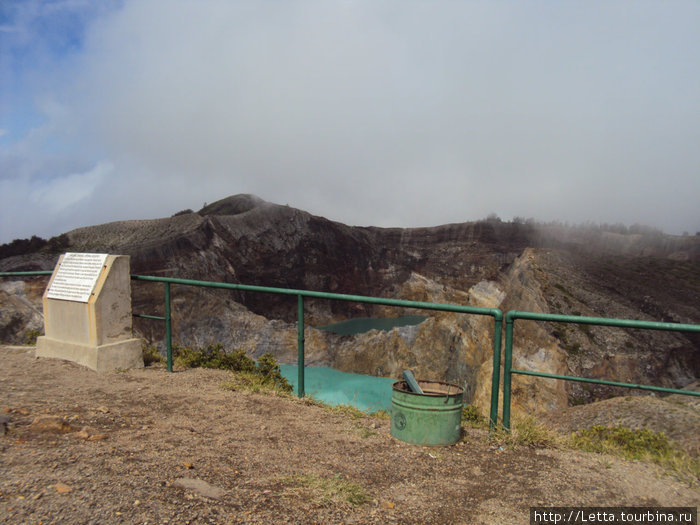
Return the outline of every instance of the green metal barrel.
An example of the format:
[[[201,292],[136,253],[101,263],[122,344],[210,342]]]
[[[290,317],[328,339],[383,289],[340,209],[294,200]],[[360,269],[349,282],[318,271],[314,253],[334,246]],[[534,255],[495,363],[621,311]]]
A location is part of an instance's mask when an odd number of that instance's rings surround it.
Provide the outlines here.
[[[405,381],[399,381],[393,384],[391,419],[391,435],[400,440],[412,444],[433,446],[453,444],[460,440],[461,426],[461,414],[463,403],[463,389],[449,383],[419,380],[418,383],[424,394],[413,393]]]

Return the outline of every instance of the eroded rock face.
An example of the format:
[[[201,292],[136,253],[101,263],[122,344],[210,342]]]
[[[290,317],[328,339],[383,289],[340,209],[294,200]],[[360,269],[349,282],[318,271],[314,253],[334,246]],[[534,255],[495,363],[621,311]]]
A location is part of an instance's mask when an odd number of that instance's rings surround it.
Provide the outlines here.
[[[43,330],[43,313],[41,303],[41,297],[46,283],[40,280],[14,281],[3,279],[0,282],[0,323],[0,341],[11,344],[24,344],[29,333]]]
[[[515,328],[513,363],[515,368],[541,371],[551,373],[681,388],[692,382],[700,367],[696,337],[673,332],[622,329],[589,325],[516,321]],[[501,309],[630,319],[661,320],[665,315],[650,316],[646,312],[645,299],[637,288],[645,285],[637,279],[647,279],[649,274],[617,268],[609,258],[594,258],[584,253],[572,253],[563,251],[527,249],[505,275],[503,280],[507,293]],[[615,395],[633,395],[639,392],[599,385],[536,378],[518,375],[513,378],[514,410],[538,411],[585,403]],[[662,275],[650,270],[665,285],[652,302],[676,322],[694,323],[684,299],[678,302],[678,295],[693,301],[691,292],[684,288],[685,280],[674,278],[672,271]],[[630,260],[616,257],[617,264],[628,265]],[[668,291],[672,286],[679,286],[678,292]],[[602,266],[607,270],[608,275],[602,275]]]

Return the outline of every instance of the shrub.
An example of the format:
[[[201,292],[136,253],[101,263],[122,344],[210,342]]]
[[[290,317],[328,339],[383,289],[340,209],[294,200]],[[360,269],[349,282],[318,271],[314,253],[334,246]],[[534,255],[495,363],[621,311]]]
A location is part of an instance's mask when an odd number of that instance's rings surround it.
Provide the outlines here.
[[[258,360],[256,368],[256,372],[266,380],[269,383],[279,388],[284,391],[291,392],[292,388],[286,379],[281,374],[280,368],[274,356],[270,353],[264,353]]]
[[[29,239],[14,239],[12,242],[0,245],[0,259],[7,257],[27,254],[36,252],[42,248],[47,244],[46,240],[40,237],[34,235]]]
[[[653,462],[669,469],[684,479],[696,480],[700,478],[700,461],[691,457],[668,440],[664,432],[655,432],[647,428],[633,429],[620,426],[612,427],[599,425],[577,431],[571,436],[570,445],[574,448],[591,452],[605,453],[620,456],[626,459],[644,460]]]
[[[237,373],[244,385],[253,390],[257,391],[265,387],[269,387],[291,393],[292,387],[281,374],[280,367],[272,354],[268,353],[261,356],[257,364],[254,360],[247,356],[244,350],[238,349],[227,353],[221,343],[209,343],[203,348],[190,348],[177,344],[173,345],[173,353],[176,366],[184,368],[191,368],[200,367],[227,370]]]
[[[461,415],[461,420],[463,424],[467,424],[474,428],[485,428],[487,424],[486,418],[482,415],[477,407],[473,405],[463,405]]]
[[[194,349],[175,343],[172,347],[173,358],[175,366],[183,368],[194,368],[202,366],[202,353]]]
[[[374,412],[371,412],[369,415],[373,417],[378,419],[389,420],[391,419],[391,415],[388,411],[381,409]]]
[[[222,343],[209,343],[203,348],[181,346],[180,344],[173,345],[173,353],[176,365],[185,368],[194,368],[198,367],[211,368],[234,371],[235,372],[250,372],[255,370],[255,362],[246,355],[244,351],[239,349],[226,354]]]
[[[647,428],[637,429],[630,429],[622,426],[612,427],[597,425],[587,429],[578,430],[572,437],[573,447],[592,452],[612,452],[630,459],[645,459],[651,456],[668,455],[674,449],[663,432],[657,433]]]
[[[552,447],[557,446],[559,441],[559,436],[554,432],[531,416],[527,416],[516,421],[513,427],[511,438],[513,444],[524,445],[537,448]]]
[[[54,252],[63,252],[70,245],[70,241],[68,235],[64,233],[58,236],[54,236],[49,239],[47,244],[49,251]]]
[[[163,358],[158,350],[154,345],[143,342],[142,345],[142,355],[145,366],[149,366],[155,363],[161,363],[163,360]]]
[[[526,416],[516,420],[513,424],[510,431],[506,431],[503,427],[498,427],[491,437],[496,441],[510,447],[529,446],[527,447],[538,448],[558,447],[562,440],[560,435],[535,419],[533,416]]]
[[[43,331],[40,329],[30,329],[25,332],[24,337],[24,344],[30,346],[35,346],[39,336],[43,335]]]

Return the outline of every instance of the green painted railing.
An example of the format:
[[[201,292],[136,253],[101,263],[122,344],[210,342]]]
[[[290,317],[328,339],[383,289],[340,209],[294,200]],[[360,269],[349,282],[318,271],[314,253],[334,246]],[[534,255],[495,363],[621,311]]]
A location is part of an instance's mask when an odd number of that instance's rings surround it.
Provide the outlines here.
[[[26,276],[49,276],[53,274],[53,271],[20,271],[16,272],[0,272],[0,277],[5,277]]]
[[[501,309],[392,299],[366,296],[339,294],[323,292],[206,281],[150,276],[132,275],[130,279],[139,281],[162,282],[164,286],[165,316],[134,314],[135,317],[165,321],[166,325],[167,370],[172,372],[171,284],[288,295],[297,297],[298,386],[299,397],[304,397],[304,297],[357,302],[382,305],[490,316],[494,318],[493,361],[490,415],[490,428],[494,428],[497,422],[501,359],[501,336],[504,317]],[[560,375],[512,368],[512,358],[514,334],[514,324],[517,319],[620,327],[625,328],[691,332],[700,333],[700,325],[654,322],[646,321],[509,311],[505,316],[505,343],[502,426],[510,431],[511,395],[512,374],[518,374],[563,380],[575,381],[685,395],[700,396],[700,392],[572,376]],[[51,271],[28,271],[24,272],[0,272],[0,277],[52,275]]]
[[[161,282],[166,286],[165,293],[166,300],[165,317],[159,319],[166,320],[166,349],[168,357],[168,370],[172,371],[172,335],[169,327],[170,319],[169,297],[170,297],[169,285],[173,284],[287,295],[297,296],[297,335],[298,357],[298,394],[300,398],[305,395],[304,378],[304,297],[311,298],[346,301],[438,311],[444,311],[494,317],[494,334],[493,343],[494,359],[500,362],[502,325],[503,315],[500,309],[494,308],[486,308],[447,304],[383,298],[367,296],[340,294],[315,291],[268,287],[252,285],[151,276],[131,275],[132,280],[140,281]],[[492,393],[490,420],[493,426],[496,422],[498,407],[499,379],[498,370],[494,367],[495,373],[492,378]]]
[[[171,293],[170,286],[171,284],[288,295],[297,297],[297,312],[298,380],[298,395],[303,398],[305,394],[304,347],[304,297],[312,298],[346,301],[438,311],[445,311],[466,314],[489,316],[494,318],[493,356],[494,362],[491,395],[490,420],[492,429],[497,422],[499,385],[500,379],[499,369],[494,363],[500,363],[503,312],[499,309],[393,299],[355,295],[339,294],[315,291],[268,287],[252,285],[151,276],[131,275],[131,280],[153,282],[162,282],[164,286],[164,316],[141,314],[133,314],[134,317],[165,321],[166,325],[166,350],[168,371],[172,373],[172,330],[170,301]],[[0,277],[42,275],[51,275],[52,271],[39,271],[35,272],[0,272]]]
[[[513,311],[509,311],[505,316],[506,328],[504,355],[503,405],[502,422],[504,428],[510,431],[511,393],[512,374],[518,374],[563,380],[582,382],[676,394],[700,396],[700,392],[659,387],[654,386],[562,375],[533,371],[516,369],[512,368],[512,359],[514,332],[514,324],[516,319],[608,326],[639,329],[692,332],[700,333],[700,325],[655,322],[649,321],[603,318]]]

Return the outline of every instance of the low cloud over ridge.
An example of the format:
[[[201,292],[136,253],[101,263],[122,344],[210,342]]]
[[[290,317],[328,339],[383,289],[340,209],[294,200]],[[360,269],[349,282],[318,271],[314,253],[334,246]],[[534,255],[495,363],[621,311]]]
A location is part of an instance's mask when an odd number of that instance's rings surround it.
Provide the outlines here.
[[[503,217],[530,216],[543,220],[649,223],[674,233],[699,230],[700,144],[700,5],[689,1],[669,5],[629,2],[526,6],[515,3],[309,2],[200,2],[141,0],[116,2],[98,10],[82,2],[34,2],[32,11],[21,2],[10,2],[2,34],[2,76],[13,80],[0,90],[0,164],[0,243],[34,233],[50,235],[81,225],[119,219],[163,216],[235,193],[252,193],[354,225],[417,226],[478,219],[494,211]],[[42,22],[59,21],[48,36],[41,34]],[[101,166],[101,178],[80,179]],[[75,184],[71,198],[59,181]],[[46,207],[52,197],[65,204]]]

